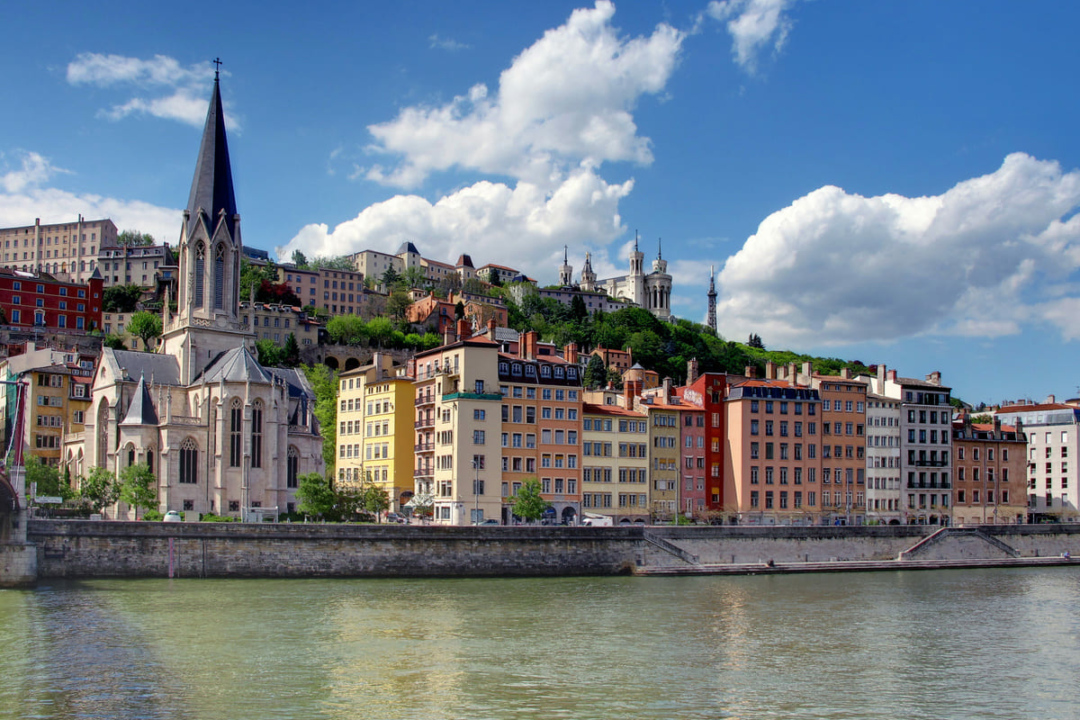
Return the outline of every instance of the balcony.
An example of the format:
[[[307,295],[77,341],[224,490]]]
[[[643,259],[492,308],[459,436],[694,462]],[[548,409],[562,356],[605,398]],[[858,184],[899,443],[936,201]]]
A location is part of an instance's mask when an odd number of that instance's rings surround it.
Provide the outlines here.
[[[423,482],[432,480],[434,476],[433,468],[420,468],[414,471],[414,481],[419,481]]]
[[[414,447],[414,452],[428,452],[433,451],[434,447],[434,442],[418,443]]]
[[[417,398],[415,404],[418,407],[435,404],[435,399],[434,395],[428,395],[426,394],[422,396]]]
[[[911,464],[916,467],[946,467],[949,463],[944,460],[917,460]]]
[[[421,419],[416,421],[414,425],[416,429],[429,428],[434,427],[434,418],[427,419]]]
[[[922,483],[909,481],[907,484],[907,489],[951,489],[952,484],[948,482],[938,482],[934,483],[930,482],[926,482]]]

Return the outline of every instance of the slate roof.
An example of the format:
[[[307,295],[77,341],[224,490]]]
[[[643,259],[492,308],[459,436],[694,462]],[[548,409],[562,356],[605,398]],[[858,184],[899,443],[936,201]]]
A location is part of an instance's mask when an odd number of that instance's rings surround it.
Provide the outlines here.
[[[132,380],[137,377],[147,377],[155,384],[180,385],[179,363],[174,356],[153,353],[105,349],[106,353],[111,353],[115,362],[124,372],[123,380]]]
[[[399,248],[396,255],[400,256],[402,254],[407,253],[419,255],[420,254],[418,250],[414,244],[410,241],[405,241]]]
[[[203,379],[207,382],[214,383],[222,381],[231,382],[245,382],[249,381],[268,384],[272,382],[272,377],[268,371],[259,364],[257,360],[245,346],[239,346],[223,353],[214,359],[193,382],[192,385]]]
[[[225,130],[224,115],[219,86],[219,80],[215,78],[212,97],[208,112],[198,156],[187,208],[193,224],[200,208],[209,233],[213,234],[216,227],[219,212],[224,210],[227,229],[234,241],[237,237],[234,219],[237,210]]]
[[[127,412],[120,425],[124,426],[137,425],[151,425],[155,426],[160,423],[145,381],[145,377],[141,376],[134,395],[131,401]]]

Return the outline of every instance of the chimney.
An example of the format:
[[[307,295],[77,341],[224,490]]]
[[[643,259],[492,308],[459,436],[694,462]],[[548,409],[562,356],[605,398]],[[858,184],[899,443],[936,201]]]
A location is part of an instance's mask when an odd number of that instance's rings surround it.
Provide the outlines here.
[[[687,377],[686,384],[689,385],[693,384],[699,376],[699,364],[697,358],[692,358],[687,363]]]
[[[940,371],[935,371],[926,375],[926,381],[934,385],[940,385],[941,377]]]
[[[765,379],[771,380],[776,379],[776,364],[772,361],[766,361],[765,366]]]
[[[1047,396],[1046,403],[1049,404],[1055,404],[1056,402],[1056,396],[1053,394],[1051,394]]]
[[[787,379],[793,386],[797,386],[799,381],[796,363],[793,361],[787,364]]]
[[[744,375],[748,378],[753,380],[756,376],[756,367],[752,365],[747,365],[744,370]]]
[[[851,379],[851,371],[849,367],[841,368],[840,375],[841,379],[845,379],[846,380]]]
[[[578,355],[576,343],[569,343],[564,348],[564,358],[567,363],[574,364],[578,364]]]
[[[887,371],[887,379],[896,383],[897,379],[897,372],[895,369]]]
[[[457,339],[455,334],[453,325],[448,324],[446,330],[444,331],[443,344],[448,345],[453,344]]]
[[[662,382],[664,403],[668,403],[671,397],[672,393],[672,378],[668,377],[665,377]]]
[[[457,321],[456,333],[459,339],[463,340],[470,334],[471,328],[470,322],[467,319],[463,318]]]
[[[383,353],[377,350],[373,355],[372,361],[375,369],[375,381],[381,380],[384,376],[383,369]]]
[[[993,419],[993,428],[995,433],[1000,432],[1001,428],[1001,421],[999,417],[995,415]]]
[[[495,330],[497,326],[495,318],[490,318],[487,323],[487,327],[489,335],[489,339],[493,341],[495,340]]]
[[[640,392],[641,381],[628,380],[624,384],[625,408],[632,410],[634,406],[634,399]]]

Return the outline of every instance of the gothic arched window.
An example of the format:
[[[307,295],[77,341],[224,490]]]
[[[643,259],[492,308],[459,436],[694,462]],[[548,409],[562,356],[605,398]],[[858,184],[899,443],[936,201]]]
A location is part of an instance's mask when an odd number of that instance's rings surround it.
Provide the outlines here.
[[[256,400],[252,409],[251,434],[251,468],[261,468],[262,431],[263,407],[261,401]]]
[[[179,482],[182,484],[197,484],[197,445],[192,438],[187,438],[180,444],[179,473]]]
[[[204,299],[205,259],[205,248],[202,242],[196,244],[195,253],[194,290],[193,306],[199,308],[203,307]]]
[[[299,453],[295,446],[290,446],[287,455],[287,488],[298,488]]]
[[[224,265],[225,245],[221,242],[216,249],[214,263],[214,309],[223,309],[225,276],[224,271]]]
[[[234,398],[231,404],[230,413],[230,467],[240,467],[242,455],[242,409],[240,399]]]

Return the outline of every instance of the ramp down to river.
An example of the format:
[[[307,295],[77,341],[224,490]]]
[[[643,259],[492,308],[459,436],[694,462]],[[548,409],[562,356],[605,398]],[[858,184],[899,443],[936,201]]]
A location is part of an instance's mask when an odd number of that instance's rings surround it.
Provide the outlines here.
[[[943,529],[921,526],[824,527],[497,527],[473,527],[251,523],[247,524],[32,520],[27,523],[27,547],[36,553],[36,578],[177,577],[499,577],[638,574],[645,575],[680,575],[806,572],[1071,564],[1062,554],[1080,557],[1080,525],[1000,526]]]

